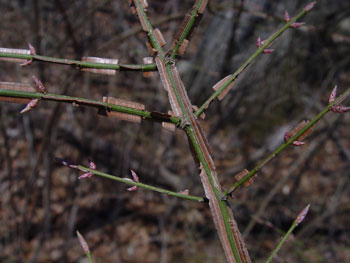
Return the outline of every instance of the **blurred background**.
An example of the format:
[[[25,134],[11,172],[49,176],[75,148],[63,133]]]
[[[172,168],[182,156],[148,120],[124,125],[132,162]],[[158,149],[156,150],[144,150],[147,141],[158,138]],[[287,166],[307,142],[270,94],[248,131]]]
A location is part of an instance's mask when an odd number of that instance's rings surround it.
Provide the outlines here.
[[[197,169],[190,154],[186,137],[182,131],[168,132],[158,124],[144,121],[139,125],[97,115],[94,109],[43,101],[36,109],[22,115],[23,105],[0,102],[0,262],[87,262],[75,234],[76,229],[84,235],[97,262],[226,262],[208,209],[205,204],[182,200],[139,189],[135,192],[126,191],[127,186],[101,178],[78,180],[79,173],[55,162],[55,157],[62,157],[87,166],[89,158],[95,162],[98,170],[122,177],[130,177],[130,169],[136,171],[142,182],[176,191],[187,189],[194,195],[203,195]],[[282,143],[284,133],[297,125],[300,121],[311,119],[327,105],[328,96],[336,83],[340,94],[350,83],[350,3],[342,0],[321,0],[303,20],[307,24],[299,29],[286,31],[273,45],[274,53],[260,56],[239,78],[234,88],[221,103],[213,102],[202,123],[210,141],[220,180],[224,188],[234,183],[234,175],[243,168],[252,169],[258,162]],[[290,147],[263,169],[250,187],[238,190],[230,202],[240,229],[245,237],[253,262],[264,262],[296,216],[307,204],[311,204],[310,213],[279,253],[274,262],[350,262],[350,189],[349,185],[350,163],[350,115],[329,113],[316,126],[303,147]],[[137,19],[129,10],[128,1],[94,0],[31,0],[0,0],[0,47],[26,49],[29,41],[41,55],[81,60],[82,56],[118,58],[121,63],[140,64],[148,52],[145,46],[146,36],[141,30]],[[177,64],[193,104],[201,105],[212,92],[212,85],[235,70],[256,50],[256,37],[266,38],[282,25],[285,9],[292,17],[309,2],[302,1],[244,0],[226,1],[216,0],[211,2],[186,52]],[[32,74],[42,80],[49,92],[102,100],[102,96],[112,96],[143,103],[147,109],[168,112],[169,105],[157,73],[150,79],[145,79],[140,72],[120,72],[115,76],[98,75],[80,71],[70,67],[36,62],[26,68],[14,63],[0,62],[0,81],[33,84]],[[149,15],[153,24],[161,29],[169,45],[183,17],[195,1],[163,0],[149,0]]]

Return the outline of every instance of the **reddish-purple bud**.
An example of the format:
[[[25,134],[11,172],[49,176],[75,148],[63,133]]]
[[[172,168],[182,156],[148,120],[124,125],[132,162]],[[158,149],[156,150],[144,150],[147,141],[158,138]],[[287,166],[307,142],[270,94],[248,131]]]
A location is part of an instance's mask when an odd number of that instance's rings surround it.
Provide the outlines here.
[[[344,113],[350,111],[350,106],[348,107],[344,106],[340,106],[340,113]]]
[[[309,204],[300,212],[295,221],[297,225],[301,223],[305,218],[309,210],[310,206],[310,204]]]
[[[32,60],[29,60],[25,61],[26,62],[20,64],[20,66],[27,66],[31,65],[33,61]]]
[[[137,190],[137,186],[133,186],[128,188],[125,190],[132,192],[132,191],[136,191]]]
[[[76,232],[76,233],[78,237],[78,239],[82,248],[84,249],[82,250],[86,253],[90,253],[90,251],[87,243],[82,235],[77,231]]]
[[[300,27],[306,24],[303,22],[295,22],[291,24],[290,27],[295,29]]]
[[[337,86],[336,84],[332,91],[330,95],[329,96],[329,101],[328,99],[329,103],[333,103],[335,100],[337,92]]]
[[[35,46],[32,46],[28,41],[28,46],[30,50],[30,54],[32,55],[36,55],[36,51],[34,47]]]
[[[315,1],[313,2],[312,2],[308,4],[304,7],[304,10],[308,12],[313,8],[316,3],[316,1]]]
[[[139,182],[139,178],[136,173],[132,170],[130,170],[131,172],[131,176],[132,174],[133,179],[135,182]]]
[[[39,99],[32,99],[25,107],[20,113],[22,113],[22,114],[29,111],[37,106],[39,102]]]
[[[70,165],[69,161],[59,158],[56,158],[57,161],[66,166],[69,166]]]
[[[263,44],[264,46],[264,41],[262,41],[260,35],[257,39],[257,47],[260,48]],[[274,50],[274,49],[264,49],[263,52],[265,54],[269,54],[275,51]]]
[[[132,170],[130,170],[131,172],[132,178],[133,176],[133,181],[135,182],[139,182],[139,178],[136,173]],[[137,190],[137,186],[134,186],[127,188],[127,191],[135,191]]]
[[[36,51],[34,47],[28,42],[28,45],[30,52],[31,55],[36,55]],[[20,64],[20,66],[28,66],[32,64],[33,60],[32,59],[28,59],[30,60],[27,60],[23,63]]]
[[[78,177],[78,179],[90,178],[94,175],[93,174],[92,172],[87,172]]]
[[[265,54],[269,54],[275,51],[273,50],[275,49],[264,49],[263,53]]]
[[[90,169],[95,170],[96,170],[96,165],[93,161],[89,160],[89,165]]]
[[[261,40],[261,39],[260,35],[257,40],[257,47],[260,48],[263,43]]]
[[[289,23],[288,22],[290,21],[290,17],[287,10],[285,10],[284,17],[285,22]]]
[[[70,167],[68,168],[76,169],[77,167],[78,166],[73,164],[68,160],[60,158],[56,158],[56,162],[57,161],[64,165]]]
[[[300,146],[305,145],[305,142],[299,141],[293,141],[293,143],[292,144],[296,146]]]
[[[344,113],[350,111],[350,107],[348,107],[336,105],[337,106],[333,106],[329,109],[332,111],[336,113]]]
[[[348,107],[340,105],[332,105],[334,106],[330,107],[330,111],[332,111],[336,113],[344,113],[350,111],[350,107]],[[337,92],[337,84],[333,89],[329,97],[329,100],[328,100],[330,104],[334,102],[336,98]],[[348,96],[343,96],[341,99],[341,101],[338,101],[337,104],[339,104]]]
[[[288,132],[285,133],[284,138],[285,142],[289,141],[292,137],[293,137],[309,123],[309,121],[306,121],[304,120],[295,127],[292,131]],[[302,140],[308,136],[312,131],[312,127],[309,128],[309,129],[305,131],[302,135],[299,136],[298,140],[293,141],[292,144],[296,146],[301,146],[305,144]]]
[[[32,77],[35,83],[37,91],[41,93],[46,93],[46,89],[42,82],[37,78],[33,75]]]

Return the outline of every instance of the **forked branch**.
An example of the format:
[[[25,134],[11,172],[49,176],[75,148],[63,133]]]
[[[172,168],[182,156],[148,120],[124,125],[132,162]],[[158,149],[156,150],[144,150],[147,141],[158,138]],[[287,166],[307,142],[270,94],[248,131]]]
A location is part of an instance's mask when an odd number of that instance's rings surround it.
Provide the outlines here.
[[[255,53],[248,58],[233,74],[227,76],[223,79],[218,82],[213,88],[215,91],[199,108],[195,113],[198,118],[209,106],[212,101],[218,97],[220,101],[224,97],[232,86],[234,82],[237,78],[260,54],[265,53],[270,53],[266,52],[274,40],[275,40],[285,31],[289,28],[296,28],[292,25],[298,20],[307,14],[313,7],[316,2],[312,2],[303,8],[300,13],[291,19],[289,19],[283,27],[273,34],[266,40],[262,41],[258,39],[258,48]]]
[[[333,110],[336,105],[340,107],[340,103],[350,96],[350,87],[347,90],[336,99],[335,99],[324,108],[315,118],[310,121],[305,125],[296,133],[291,137],[283,144],[274,151],[264,159],[255,167],[241,179],[233,185],[226,190],[223,194],[224,199],[231,194],[244,184],[250,179],[263,167],[289,146],[291,145],[307,132],[321,119],[328,113]]]
[[[195,158],[199,164],[200,176],[205,193],[209,201],[209,205],[215,226],[217,230],[227,261],[231,263],[247,263],[251,262],[248,252],[228,204],[225,200],[222,200],[222,190],[217,175],[215,165],[212,158],[207,140],[197,119],[193,112],[192,104],[189,99],[183,83],[175,65],[175,61],[167,56],[162,48],[164,45],[164,39],[158,29],[154,29],[150,23],[146,13],[146,1],[134,0],[130,1],[132,10],[137,13],[143,29],[147,33],[150,44],[151,53],[157,53],[156,62],[161,81],[165,90],[167,91],[171,108],[174,115],[182,120],[181,127],[185,130]],[[197,1],[203,3],[203,1]]]
[[[287,28],[301,26],[296,21],[310,11],[315,2],[308,5],[295,17],[291,19],[287,15],[285,25],[265,41],[258,40],[258,50],[232,74],[219,81],[214,87],[215,92],[195,113],[175,64],[177,55],[183,53],[190,40],[194,28],[198,24],[207,4],[207,0],[197,0],[192,10],[185,18],[179,30],[169,51],[164,52],[165,41],[159,29],[154,29],[150,23],[146,12],[147,0],[129,0],[132,10],[138,15],[142,28],[147,34],[149,41],[148,45],[151,55],[155,55],[155,64],[149,60],[149,64],[139,65],[131,65],[121,64],[116,60],[88,57],[81,61],[48,57],[37,55],[34,48],[30,45],[30,50],[20,50],[0,48],[0,59],[21,61],[28,65],[35,61],[59,64],[70,65],[82,70],[106,74],[115,74],[116,70],[149,71],[158,70],[164,88],[167,92],[173,115],[148,111],[138,105],[108,97],[101,101],[87,99],[47,93],[45,89],[37,92],[26,90],[16,90],[9,88],[0,88],[0,100],[11,100],[15,102],[27,103],[26,111],[32,109],[42,100],[56,101],[97,108],[99,112],[108,116],[111,112],[119,113],[135,117],[139,120],[144,119],[154,121],[170,123],[183,129],[188,137],[195,158],[199,165],[199,174],[217,231],[228,262],[233,263],[251,263],[248,252],[226,198],[229,194],[252,177],[262,167],[288,146],[293,143],[330,110],[338,112],[348,110],[338,104],[350,93],[350,88],[338,99],[328,105],[315,119],[304,126],[284,144],[260,163],[242,179],[227,191],[223,192],[217,176],[215,165],[212,158],[208,142],[197,119],[215,98],[222,99],[229,90],[241,72],[258,56],[262,53],[271,53],[269,47]],[[79,165],[72,165],[65,163],[70,167],[84,172],[84,177],[90,177],[96,175],[127,184],[133,187],[139,187],[177,197],[189,200],[200,201],[205,201],[205,198],[170,191],[141,183],[137,180],[113,176],[96,170],[95,166],[86,167]]]

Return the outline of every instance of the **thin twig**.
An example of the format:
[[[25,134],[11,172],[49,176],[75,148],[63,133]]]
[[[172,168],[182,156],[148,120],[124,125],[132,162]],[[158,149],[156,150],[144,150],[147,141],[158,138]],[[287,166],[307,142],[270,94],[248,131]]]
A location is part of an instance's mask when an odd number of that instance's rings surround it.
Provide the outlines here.
[[[224,82],[222,86],[211,95],[199,108],[195,113],[195,114],[198,118],[209,106],[211,102],[215,99],[231,84],[232,84],[243,71],[245,69],[261,54],[271,45],[274,40],[275,40],[285,31],[296,21],[301,18],[309,12],[310,10],[304,8],[300,13],[293,18],[288,21],[284,26],[272,35],[266,40],[264,42],[256,51],[256,52],[247,59],[229,78]]]
[[[178,192],[175,192],[161,188],[142,183],[138,182],[136,182],[128,178],[123,178],[115,176],[95,170],[89,168],[81,165],[77,165],[76,168],[80,170],[85,172],[89,172],[95,175],[99,176],[116,181],[129,185],[138,187],[157,192],[171,196],[194,201],[203,202],[206,200],[202,197],[196,196],[183,194]]]
[[[293,222],[291,226],[287,232],[280,241],[276,247],[272,252],[269,257],[266,261],[265,263],[270,263],[273,258],[277,253],[286,241],[292,232],[304,219],[309,210],[310,205],[307,205],[299,214],[295,220]]]
[[[100,63],[84,61],[62,58],[58,58],[46,56],[37,55],[33,54],[24,54],[5,52],[0,52],[0,58],[24,59],[30,61],[36,61],[56,64],[69,65],[77,68],[78,69],[86,68],[103,69],[109,69],[123,71],[141,71],[143,72],[156,70],[156,64],[114,64]]]
[[[198,25],[201,18],[203,12],[208,0],[198,0],[193,8],[191,13],[187,15],[186,16],[184,22],[185,22],[184,27],[183,29],[179,28],[182,30],[176,38],[173,45],[171,52],[170,58],[175,59],[178,53],[180,48],[183,44],[186,39],[189,41],[193,32],[194,28]]]
[[[99,109],[104,109],[108,111],[112,111],[130,114],[131,115],[139,116],[146,120],[150,120],[160,122],[170,122],[178,125],[180,122],[179,118],[175,117],[165,114],[161,113],[135,109],[130,107],[122,106],[115,105],[110,103],[77,97],[55,94],[48,93],[30,92],[24,91],[10,90],[0,89],[0,97],[20,98],[35,99],[54,101],[69,103],[76,105],[80,105],[98,108]]]
[[[329,112],[334,105],[337,105],[347,97],[350,93],[350,87],[346,91],[333,102],[329,104],[312,120],[307,124],[297,133],[286,142],[279,147],[269,155],[263,160],[245,176],[240,180],[223,193],[223,197],[225,198],[239,188],[243,184],[256,174],[260,169],[276,157],[280,153],[284,150],[306,132],[314,125],[323,117]]]

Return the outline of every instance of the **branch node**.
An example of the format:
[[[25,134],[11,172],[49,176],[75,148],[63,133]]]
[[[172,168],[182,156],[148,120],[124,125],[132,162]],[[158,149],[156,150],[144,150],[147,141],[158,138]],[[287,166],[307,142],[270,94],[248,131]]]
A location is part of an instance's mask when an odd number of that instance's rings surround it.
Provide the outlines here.
[[[285,142],[289,141],[292,137],[293,137],[306,126],[309,122],[309,121],[304,120],[298,124],[292,131],[288,132],[285,133],[284,138]],[[301,146],[305,144],[302,140],[308,136],[312,131],[313,127],[311,127],[301,135],[297,138],[299,139],[294,141],[293,142],[292,144],[296,146]]]
[[[331,106],[329,110],[336,113],[344,113],[350,111],[350,107],[348,107],[340,105],[340,103],[341,103],[345,100],[347,96],[345,96],[335,105]],[[335,101],[337,92],[337,84],[333,89],[329,97],[329,104],[333,103]]]
[[[132,180],[135,182],[139,182],[139,178],[136,173],[132,170],[130,170],[131,174],[133,178]],[[135,191],[137,190],[137,186],[133,186],[126,189],[128,191]]]
[[[146,64],[152,64],[154,61],[153,57],[144,57],[143,59],[143,63]],[[154,76],[153,72],[149,71],[148,72],[144,72],[143,75],[144,77],[149,78]]]
[[[27,112],[35,108],[38,104],[39,103],[39,99],[32,99],[25,107],[20,113],[22,114]]]

